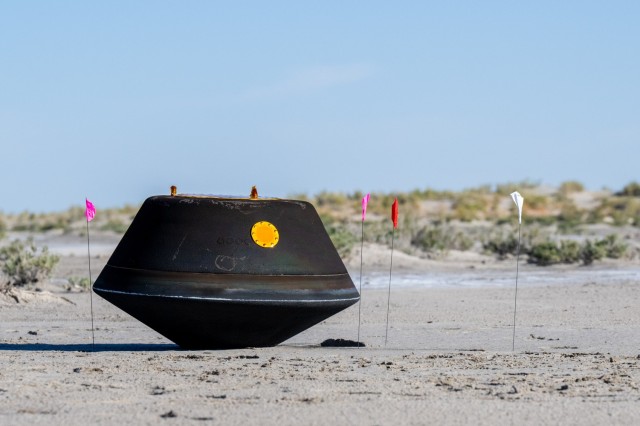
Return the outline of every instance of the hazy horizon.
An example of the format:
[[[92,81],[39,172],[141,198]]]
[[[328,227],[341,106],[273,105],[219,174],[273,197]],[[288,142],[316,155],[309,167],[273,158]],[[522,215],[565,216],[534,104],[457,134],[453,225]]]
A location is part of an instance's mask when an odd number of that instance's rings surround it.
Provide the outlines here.
[[[365,191],[358,189],[346,191],[340,191],[322,190],[315,193],[303,192],[291,193],[283,195],[265,194],[258,188],[260,197],[293,198],[297,196],[304,196],[308,198],[313,198],[323,193],[328,193],[348,195],[352,195],[359,192],[364,194],[368,193],[375,194],[407,194],[417,190],[421,191],[430,190],[441,192],[449,192],[458,193],[469,190],[479,189],[486,186],[490,187],[492,191],[496,190],[497,186],[513,184],[513,190],[526,193],[530,185],[534,185],[539,188],[547,188],[557,190],[563,183],[576,182],[582,184],[579,180],[571,179],[555,184],[550,184],[532,180],[524,179],[517,182],[504,182],[493,184],[483,184],[456,189],[427,187],[393,191],[381,191],[369,190]],[[10,211],[4,210],[0,210],[0,214],[16,215],[23,213],[43,214],[50,213],[62,212],[75,207],[85,208],[84,199],[79,200],[79,201],[64,208],[37,211],[33,210]],[[166,191],[145,195],[141,199],[132,201],[117,203],[110,205],[97,205],[96,208],[101,209],[115,209],[130,206],[138,206],[142,204],[146,198],[158,195],[170,195],[170,186]],[[178,188],[178,195],[187,195],[245,197],[249,196],[251,188],[243,193],[228,194],[224,193],[197,193],[182,191]],[[638,183],[634,181],[630,181],[618,188],[612,188],[604,186],[593,188],[584,187],[584,191],[610,191],[613,193],[620,191],[628,184]],[[95,205],[94,198],[87,197]]]

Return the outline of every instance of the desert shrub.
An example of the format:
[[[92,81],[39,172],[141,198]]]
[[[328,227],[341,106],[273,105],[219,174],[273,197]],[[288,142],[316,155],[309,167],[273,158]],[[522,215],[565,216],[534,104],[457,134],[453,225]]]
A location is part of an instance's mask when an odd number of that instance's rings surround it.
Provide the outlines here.
[[[418,216],[411,210],[407,211],[406,208],[403,214],[402,210],[399,215],[399,223],[398,228],[395,232],[396,234],[396,238],[400,237],[406,239],[408,243],[409,243],[413,235],[415,235],[422,227],[419,216]],[[393,230],[392,223],[390,216],[388,220],[383,220],[382,223],[383,228],[386,227],[390,230]]]
[[[583,246],[581,252],[581,257],[582,261],[586,266],[592,263],[596,260],[600,260],[605,257],[606,253],[606,249],[602,246],[589,240],[587,240]]]
[[[560,252],[559,246],[554,242],[550,240],[534,245],[528,250],[528,262],[536,264],[541,266],[545,266],[560,263],[562,258]]]
[[[543,266],[564,263],[575,263],[581,260],[582,254],[582,247],[576,241],[568,240],[563,240],[558,243],[550,240],[545,241],[534,245],[527,252],[529,262]]]
[[[526,189],[532,189],[540,186],[540,182],[535,182],[527,180],[524,180],[520,182],[516,182],[501,184],[496,185],[495,192],[497,194],[507,196],[511,193],[515,191],[519,191],[521,192]]]
[[[426,188],[422,190],[417,189],[413,191],[417,198],[421,200],[445,200],[454,198],[455,194],[450,191],[441,191],[429,188]]]
[[[485,194],[472,192],[463,192],[456,197],[453,206],[453,218],[462,221],[471,221],[477,219],[482,219],[485,215],[490,204]]]
[[[628,247],[624,242],[619,241],[617,235],[613,234],[610,234],[603,239],[596,242],[596,245],[603,249],[606,257],[608,258],[617,259],[621,258],[626,255]]]
[[[344,194],[338,193],[334,193],[323,191],[315,196],[315,201],[319,207],[323,207],[327,206],[336,207],[342,206],[348,203],[348,198]]]
[[[346,194],[346,196],[348,200],[357,202],[360,203],[365,194],[361,191],[359,190],[357,190],[349,194]]]
[[[492,194],[492,187],[491,185],[485,184],[486,185],[481,185],[476,187],[468,188],[463,191],[463,193],[472,194],[478,194],[487,195]]]
[[[84,277],[72,276],[67,279],[68,284],[64,286],[66,291],[71,291],[75,289],[79,289],[81,291],[87,291],[91,288],[89,277]]]
[[[560,262],[568,264],[579,262],[581,259],[582,253],[582,248],[578,242],[573,240],[562,240],[559,244],[559,250]]]
[[[435,225],[427,225],[418,230],[411,239],[411,244],[428,253],[445,253],[451,250],[469,250],[474,242],[463,233],[447,226]]]
[[[311,201],[311,198],[305,193],[293,193],[287,195],[287,198],[295,200],[306,201]]]
[[[526,219],[528,223],[536,224],[536,225],[544,227],[548,227],[556,224],[557,220],[556,217],[552,216],[540,216],[538,217],[534,217],[528,218]],[[523,220],[524,222],[524,217]]]
[[[353,247],[358,240],[347,228],[338,224],[333,224],[326,227],[327,232],[340,256],[344,258],[350,253]]]
[[[397,194],[371,193],[371,197],[368,208],[368,212],[374,213],[386,217],[390,217],[391,211],[391,207],[395,199],[397,198],[399,206],[399,213],[401,219],[406,216],[406,213],[417,208],[419,199],[409,194],[401,193]],[[361,205],[360,201],[356,201],[356,211],[361,212]]]
[[[7,228],[5,223],[2,217],[0,217],[0,240],[1,240],[5,237]]]
[[[503,233],[505,232],[499,232],[497,233],[493,233],[484,239],[482,246],[484,251],[489,253],[496,254],[499,259],[504,259],[509,255],[517,255],[518,241],[517,234],[513,232]]]
[[[130,223],[126,223],[119,219],[110,219],[99,228],[104,231],[111,231],[118,234],[124,234],[129,227]]]
[[[20,232],[23,231],[34,231],[36,215],[32,213],[22,212],[16,216],[11,230]]]
[[[72,207],[66,211],[36,214],[27,212],[23,212],[16,216],[12,228],[15,231],[44,232],[56,229],[60,229],[66,232],[70,232],[72,227],[73,223],[82,219],[84,210],[79,207]]]
[[[61,216],[51,215],[51,217],[44,217],[44,216],[40,218],[40,222],[36,226],[36,231],[41,232],[45,232],[50,230],[59,229],[67,229],[69,224],[67,219]]]
[[[623,189],[615,194],[615,195],[622,196],[630,196],[639,197],[640,195],[640,183],[634,182],[630,182],[632,183],[627,184]]]
[[[535,244],[528,250],[529,262],[543,266],[562,263],[568,263],[566,264],[581,262],[585,265],[592,264],[594,261],[606,258],[618,259],[626,255],[628,247],[625,243],[618,241],[617,236],[612,234],[604,238],[596,241],[587,240],[581,244],[572,240],[563,240],[559,242],[548,240],[541,243]]]
[[[482,238],[482,246],[484,251],[488,253],[496,254],[499,259],[504,259],[510,255],[516,255],[518,247],[518,227],[507,227],[494,229]],[[543,232],[539,226],[531,226],[522,229],[520,253],[527,253],[535,245],[549,240],[548,232]]]
[[[15,240],[7,246],[0,248],[0,266],[7,279],[6,286],[24,286],[38,282],[49,277],[53,269],[59,260],[58,256],[49,253],[45,245],[39,252],[32,239],[28,239],[25,243],[19,240]]]
[[[347,224],[341,222],[326,214],[321,214],[320,216],[326,231],[339,254],[343,258],[349,254],[358,239],[356,237],[348,228]]]
[[[560,213],[557,218],[559,231],[563,233],[567,233],[572,232],[583,223],[583,218],[584,214],[572,201],[568,200],[564,200],[561,204],[560,210],[561,209]]]
[[[532,210],[543,210],[547,209],[551,201],[549,196],[542,195],[538,194],[523,194],[525,199],[525,206]]]
[[[604,221],[608,221],[615,225],[622,226],[631,224],[632,225],[640,226],[640,200],[636,197],[621,196],[603,199],[598,207],[591,211],[588,218],[589,222],[594,223]]]
[[[393,230],[389,220],[382,221],[369,221],[365,223],[365,229],[364,238],[366,242],[370,242],[379,244],[390,245],[392,240]]]
[[[584,189],[585,189],[583,184],[577,181],[566,181],[561,184],[559,188],[559,192],[562,194],[567,195],[571,193],[580,192],[584,191]]]

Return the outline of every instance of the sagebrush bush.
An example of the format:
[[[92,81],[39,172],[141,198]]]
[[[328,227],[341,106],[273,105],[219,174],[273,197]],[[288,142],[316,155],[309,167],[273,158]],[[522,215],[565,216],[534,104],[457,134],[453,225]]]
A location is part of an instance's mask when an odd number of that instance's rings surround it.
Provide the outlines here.
[[[545,266],[561,263],[560,247],[555,242],[551,241],[546,241],[532,246],[528,251],[528,261],[541,266]]]
[[[494,233],[485,238],[482,244],[483,250],[489,253],[496,254],[499,259],[504,259],[510,255],[516,255],[518,246],[518,240],[516,232],[509,232],[505,234],[504,232],[497,232],[499,233]]]
[[[603,239],[596,242],[596,245],[603,249],[606,257],[608,258],[617,259],[621,258],[627,254],[628,247],[626,243],[619,241],[617,235],[613,234],[610,234]]]
[[[579,262],[582,258],[582,251],[583,249],[577,241],[571,240],[561,240],[559,246],[560,263],[568,264],[575,263]]]
[[[603,246],[593,242],[588,239],[583,246],[581,250],[581,257],[582,261],[586,266],[594,262],[594,261],[603,259],[606,255],[606,251]]]
[[[510,255],[516,255],[518,248],[518,229],[515,227],[507,227],[493,230],[487,233],[482,240],[482,247],[485,252],[497,255],[499,259],[504,259]],[[533,247],[538,244],[550,240],[546,232],[542,232],[541,228],[537,226],[532,226],[522,231],[520,253],[527,253]]]
[[[53,269],[59,260],[59,257],[48,252],[48,248],[45,245],[39,252],[31,238],[24,242],[16,239],[7,246],[0,248],[0,267],[6,278],[4,287],[23,286],[29,285],[40,281],[49,277]]]
[[[564,240],[557,242],[549,240],[533,245],[527,252],[529,262],[543,266],[562,263],[567,264],[581,262],[585,265],[592,264],[594,261],[606,258],[618,259],[626,255],[628,246],[625,243],[618,241],[616,235],[612,234],[604,238],[596,241],[587,240],[581,244],[572,240]]]
[[[428,253],[439,254],[445,254],[451,250],[469,250],[473,245],[473,241],[464,234],[448,226],[436,225],[427,225],[418,230],[411,239],[411,244]]]

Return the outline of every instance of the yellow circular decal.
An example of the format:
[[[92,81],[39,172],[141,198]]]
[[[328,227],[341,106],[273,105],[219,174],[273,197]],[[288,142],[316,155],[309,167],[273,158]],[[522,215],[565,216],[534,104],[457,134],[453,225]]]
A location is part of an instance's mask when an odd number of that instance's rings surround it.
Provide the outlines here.
[[[279,238],[279,233],[276,227],[272,224],[266,221],[261,221],[254,224],[251,230],[251,235],[254,242],[258,245],[264,248],[271,248],[277,245]]]

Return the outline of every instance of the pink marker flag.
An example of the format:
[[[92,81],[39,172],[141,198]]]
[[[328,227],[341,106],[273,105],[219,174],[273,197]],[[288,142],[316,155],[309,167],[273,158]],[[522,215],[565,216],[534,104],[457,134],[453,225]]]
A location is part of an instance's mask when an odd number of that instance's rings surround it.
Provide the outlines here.
[[[368,192],[366,196],[362,198],[362,220],[364,223],[365,219],[366,213],[368,203],[370,198],[370,194]]]
[[[92,202],[87,199],[85,199],[86,203],[85,216],[88,222],[92,221],[94,219],[96,212],[96,210]]]

